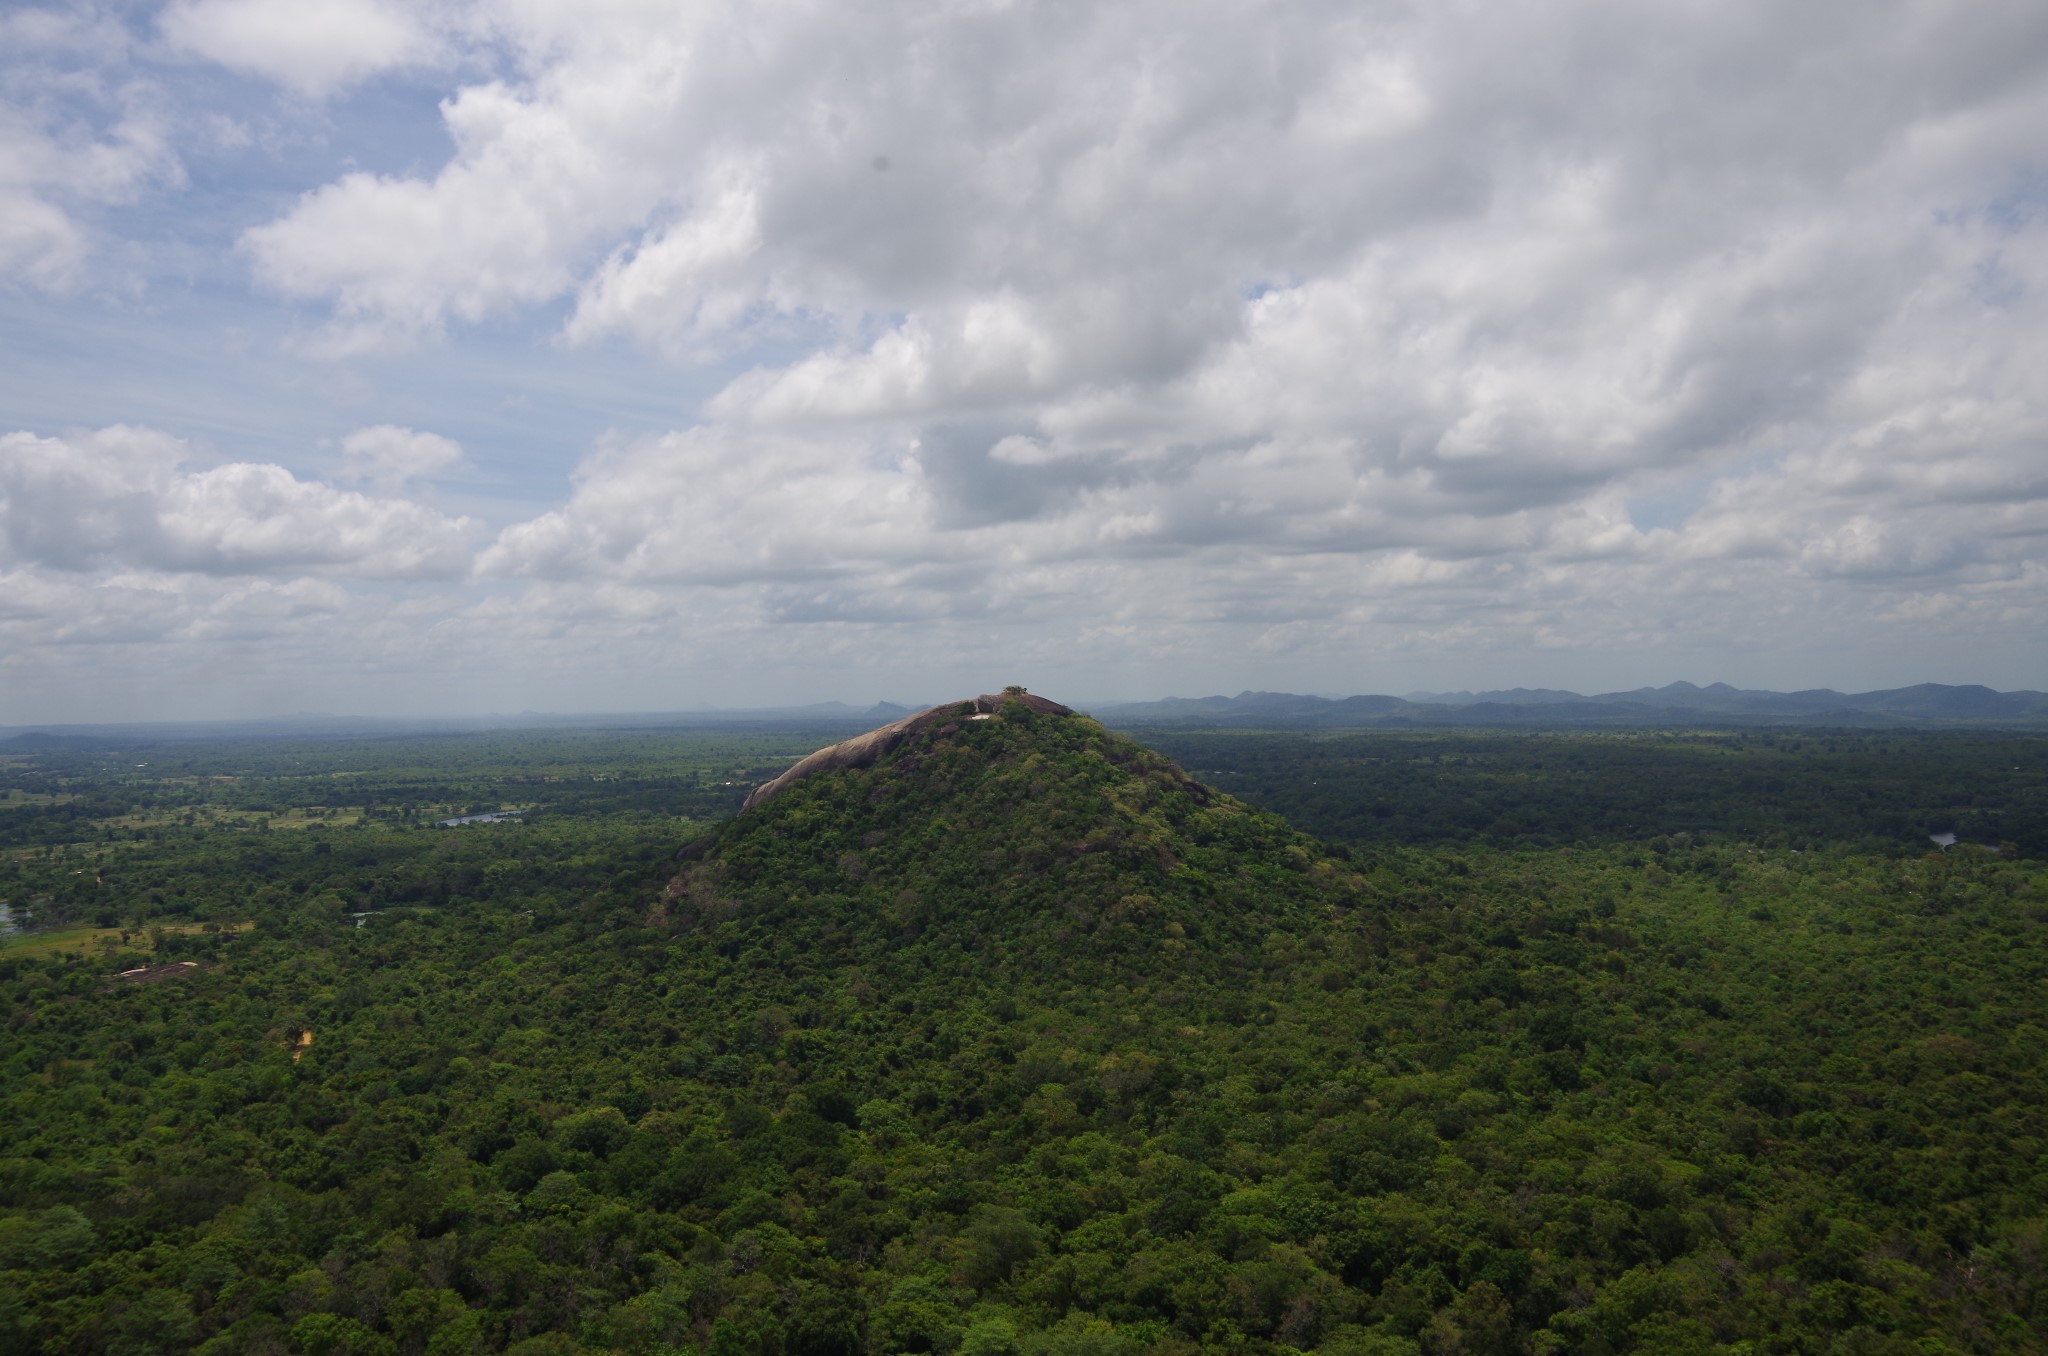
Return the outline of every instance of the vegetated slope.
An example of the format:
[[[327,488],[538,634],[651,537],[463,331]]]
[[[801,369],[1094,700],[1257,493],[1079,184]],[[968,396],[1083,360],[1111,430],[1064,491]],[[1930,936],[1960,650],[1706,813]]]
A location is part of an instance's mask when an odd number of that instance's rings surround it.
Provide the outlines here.
[[[1364,883],[1342,872],[1312,839],[1186,777],[1171,762],[1064,709],[1035,710],[1024,700],[984,700],[935,710],[875,765],[789,781],[774,799],[724,824],[664,892],[666,921],[685,928],[730,922],[748,942],[772,946],[795,930],[861,949],[865,962],[923,980],[949,969],[982,985],[995,965],[1033,966],[1056,954],[1062,976],[1173,984],[1212,970],[1229,947],[1255,944],[1275,927],[1317,928]]]
[[[2048,903],[2038,865],[1976,853],[1902,860],[1672,844],[1652,862],[1631,849],[1330,852],[1086,720],[1000,702],[926,724],[871,763],[811,775],[693,844],[667,884],[624,872],[565,899],[554,882],[365,927],[284,908],[254,933],[175,940],[207,964],[180,984],[106,987],[81,969],[28,964],[4,973],[11,1025],[0,1089],[14,1119],[0,1161],[0,1334],[50,1350],[808,1352],[1876,1352],[2035,1352],[2045,1318]]]

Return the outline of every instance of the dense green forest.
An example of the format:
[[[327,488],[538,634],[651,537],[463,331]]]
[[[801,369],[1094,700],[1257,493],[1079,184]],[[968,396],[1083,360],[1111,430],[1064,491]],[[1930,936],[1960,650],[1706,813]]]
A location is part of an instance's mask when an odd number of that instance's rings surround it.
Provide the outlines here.
[[[1557,733],[1440,731],[1431,733],[1214,731],[1161,727],[1128,731],[1211,783],[1282,815],[1298,827],[1334,843],[1440,843],[1491,835],[1546,846],[1647,840],[1678,833],[1731,839],[1769,847],[1852,844],[1870,851],[1924,851],[1929,835],[1953,833],[1966,842],[2048,857],[2048,737],[2002,732],[1732,731],[1726,730]]]
[[[1273,735],[1209,731],[1148,736],[1194,775],[1084,719],[1010,706],[998,718],[934,726],[872,767],[820,775],[735,818],[742,795],[823,740],[805,730],[38,748],[0,755],[0,901],[38,926],[1,944],[0,1350],[240,1353],[693,1352],[1978,1353],[2048,1350],[2048,874],[2038,830],[2048,739],[1970,735]],[[437,820],[505,808],[519,819],[447,829]]]

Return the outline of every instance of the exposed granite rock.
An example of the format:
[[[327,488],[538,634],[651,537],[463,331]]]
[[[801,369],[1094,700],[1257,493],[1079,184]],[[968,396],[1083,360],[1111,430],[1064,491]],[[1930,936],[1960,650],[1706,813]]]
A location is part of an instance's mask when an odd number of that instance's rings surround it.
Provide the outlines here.
[[[791,785],[819,773],[842,768],[862,768],[872,765],[913,735],[936,724],[994,717],[1005,702],[1018,702],[1038,713],[1060,716],[1074,715],[1072,708],[1016,689],[997,694],[984,694],[969,700],[939,704],[848,740],[820,749],[753,791],[744,802],[743,810],[763,804]]]

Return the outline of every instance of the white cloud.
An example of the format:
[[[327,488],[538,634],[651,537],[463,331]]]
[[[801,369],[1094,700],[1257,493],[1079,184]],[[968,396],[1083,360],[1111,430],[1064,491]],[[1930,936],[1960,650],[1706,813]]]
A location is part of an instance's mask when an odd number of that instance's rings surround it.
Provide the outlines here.
[[[64,211],[35,194],[18,189],[11,191],[0,190],[0,272],[48,287],[61,287],[75,278],[86,251],[82,232]]]
[[[152,183],[177,184],[183,175],[162,118],[145,90],[130,85],[108,89],[44,76],[0,63],[0,280],[21,281],[48,291],[67,291],[82,284],[94,245],[93,209],[132,202]],[[23,34],[34,43],[88,42],[89,36],[29,24],[29,16],[15,16],[0,39]]]
[[[8,540],[47,570],[462,577],[377,620],[392,653],[518,637],[535,665],[569,665],[607,638],[656,667],[683,662],[682,634],[712,637],[735,664],[874,652],[941,666],[980,651],[1107,667],[1120,652],[1168,663],[1301,663],[1344,686],[1359,657],[1642,655],[1830,646],[1844,654],[1915,653],[1900,637],[1971,635],[1982,653],[2014,653],[2006,620],[2040,603],[2048,519],[2048,161],[2048,12],[2029,0],[1983,0],[1960,15],[1911,0],[1651,7],[1601,0],[1530,6],[1137,3],[1078,11],[926,1],[834,8],[616,0],[271,6],[251,0],[175,0],[160,27],[176,46],[308,94],[334,95],[385,70],[442,82],[439,124],[387,145],[246,118],[295,198],[236,238],[263,294],[307,305],[350,409],[378,408],[379,354],[410,349],[468,403],[503,345],[558,342],[586,373],[604,344],[643,348],[679,371],[675,389],[519,391],[540,405],[597,407],[558,448],[592,445],[563,501],[498,529],[473,560],[461,525],[399,494],[465,464],[545,505],[533,435],[515,465],[486,419],[418,415],[437,435],[379,424],[344,440],[344,492],[260,463],[210,468],[70,438],[50,484],[10,469],[62,533],[14,513]],[[0,132],[1,251],[18,277],[78,277],[105,205],[146,190],[175,163],[138,104],[102,95],[92,108],[22,97]],[[293,115],[388,129],[384,90]]]
[[[120,20],[90,4],[61,7],[20,6],[0,15],[0,44],[18,56],[84,55],[104,63],[116,63],[125,58],[132,43]]]
[[[630,583],[738,584],[781,583],[925,562],[934,550],[924,523],[930,518],[932,491],[914,458],[886,459],[857,444],[729,435],[698,430],[601,448],[579,472],[576,492],[563,508],[504,530],[478,560],[484,575],[573,579],[603,577]]]
[[[1500,512],[1690,465],[1729,466],[1826,412],[1861,373],[1866,341],[1934,287],[2005,266],[1956,248],[1954,225],[2010,194],[2047,107],[2048,24],[2025,5],[1991,6],[1965,31],[1932,28],[1912,5],[1792,22],[1762,3],[1656,17],[1590,0],[1543,13],[1377,10],[1125,7],[1075,20],[1022,8],[899,7],[827,14],[622,3],[578,23],[549,5],[493,6],[494,32],[521,64],[521,78],[466,87],[443,107],[456,152],[433,176],[345,175],[244,239],[260,278],[287,295],[332,302],[337,347],[366,351],[568,297],[571,343],[617,334],[696,362],[754,346],[776,354],[705,407],[721,423],[819,429],[894,421],[1001,419],[1080,449],[1335,438],[1381,475],[1419,474],[1463,511]],[[2038,213],[2013,234],[2038,242]]]
[[[340,321],[338,348],[353,350],[408,343],[454,319],[471,322],[562,294],[573,285],[577,266],[617,229],[638,220],[659,203],[668,165],[651,159],[660,149],[660,127],[643,124],[634,86],[676,79],[651,53],[649,59],[607,74],[604,83],[548,79],[560,105],[534,103],[530,96],[501,83],[467,87],[442,107],[458,155],[431,181],[357,172],[305,195],[289,215],[245,233],[242,243],[261,281],[288,297],[333,298]]]
[[[581,288],[577,306],[565,330],[568,339],[580,342],[620,331],[645,343],[695,354],[710,352],[709,345],[743,323],[754,298],[724,280],[760,248],[758,205],[750,191],[736,185],[720,194],[703,213],[683,221],[632,250],[617,249]]]
[[[96,571],[125,568],[223,575],[334,571],[357,577],[417,577],[456,574],[467,568],[473,524],[402,499],[379,499],[298,479],[277,464],[232,463],[196,470],[186,468],[187,450],[180,441],[152,430],[118,427],[56,439],[20,432],[0,436],[0,551],[16,562],[65,570]]]
[[[356,430],[342,438],[341,449],[344,459],[344,478],[368,482],[381,488],[394,489],[412,480],[431,480],[465,466],[462,447],[455,441],[437,434],[391,425],[376,425]]]
[[[415,7],[384,0],[172,0],[157,20],[165,40],[174,48],[277,83],[304,95],[320,97],[389,69],[430,59],[437,45]]]

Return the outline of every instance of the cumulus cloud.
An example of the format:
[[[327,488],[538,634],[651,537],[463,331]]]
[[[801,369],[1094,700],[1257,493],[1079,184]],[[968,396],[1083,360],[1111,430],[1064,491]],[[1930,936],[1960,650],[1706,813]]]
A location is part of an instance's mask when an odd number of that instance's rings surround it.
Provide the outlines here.
[[[853,445],[769,437],[736,437],[707,429],[603,447],[581,468],[575,493],[563,508],[505,529],[478,560],[484,575],[567,579],[605,576],[635,583],[725,584],[804,580],[891,563],[916,564],[931,554],[916,526],[931,514],[931,492],[916,461]]]
[[[465,465],[461,444],[440,435],[392,425],[377,425],[356,430],[341,439],[345,478],[366,481],[382,488],[394,488],[414,479],[435,479]]]
[[[429,30],[421,23],[417,7],[376,0],[172,0],[157,21],[165,40],[175,49],[272,81],[307,96],[322,96],[389,69],[428,59],[437,46]]]
[[[405,500],[375,498],[299,479],[275,464],[235,463],[191,470],[185,444],[159,432],[118,426],[83,435],[47,439],[23,431],[0,436],[0,551],[16,562],[72,571],[100,571],[124,568],[225,575],[331,570],[363,577],[419,577],[459,573],[468,566],[471,524]]]
[[[1290,6],[1271,11],[1136,5],[1083,19],[1028,9],[907,5],[835,15],[611,4],[585,22],[549,6],[499,6],[491,16],[528,76],[464,89],[443,110],[457,152],[436,176],[340,180],[250,238],[261,269],[275,284],[408,331],[544,297],[578,295],[572,335],[690,333],[766,311],[819,312],[847,323],[907,313],[902,335],[952,378],[906,400],[1167,375],[1243,324],[1245,289],[1331,275],[1369,256],[1429,251],[1450,268],[1434,299],[1467,307],[1472,321],[1542,320],[1555,301],[1618,282],[1653,292],[1691,270],[1721,271],[1827,208],[1836,226],[1855,217],[1842,193],[1898,188],[1884,162],[1932,135],[1964,144],[1910,173],[1954,180],[1952,165],[2026,125],[2043,24],[2025,5],[1989,6],[1969,31],[1931,31],[1923,11],[1833,8],[1830,21],[1784,26],[1761,4],[1657,17],[1584,0],[1541,14]],[[342,266],[332,244],[351,224],[376,241],[399,219],[423,227]],[[1409,327],[1437,312],[1401,310]]]
[[[2040,247],[2041,213],[2008,201],[2033,165],[2029,130],[2048,118],[2048,18],[2024,3],[1987,5],[1969,26],[1938,25],[1918,6],[1823,7],[1794,21],[1762,3],[1653,15],[1599,0],[1534,12],[1291,5],[1276,11],[1136,5],[1090,16],[914,4],[835,15],[622,3],[586,24],[547,6],[491,10],[524,76],[463,88],[442,111],[456,151],[432,177],[345,175],[244,238],[260,277],[287,295],[331,301],[341,347],[375,348],[557,298],[573,298],[566,340],[622,336],[696,360],[754,348],[779,354],[729,385],[704,411],[723,425],[820,430],[998,419],[1079,461],[1213,445],[1345,443],[1321,493],[1347,495],[1360,478],[1419,484],[1456,512],[1509,513],[1647,475],[1731,465],[1820,422],[1867,369],[1869,342],[1928,296],[1970,278],[1979,322],[2009,332],[2035,309],[2010,256]]]
[[[421,9],[347,0],[308,10],[249,0],[173,0],[159,27],[176,47],[315,96],[403,67],[442,86],[435,130],[370,167],[307,172],[299,195],[237,237],[254,282],[325,324],[314,350],[347,359],[513,339],[646,349],[706,396],[667,433],[633,413],[587,449],[562,501],[497,529],[429,623],[433,637],[518,636],[536,658],[608,635],[660,666],[678,629],[770,661],[857,642],[936,664],[980,647],[1056,656],[1298,659],[1343,686],[1347,658],[1820,645],[1875,654],[1900,636],[1973,635],[1989,654],[2041,594],[2048,511],[2048,160],[2048,11],[2030,0],[1981,0],[1964,16],[1908,0],[1656,7],[1597,0],[1530,6],[1137,3],[1085,11],[921,1],[843,8],[469,0]],[[243,569],[464,573],[460,526],[398,496],[464,464],[454,439],[381,424],[343,440],[345,492],[262,466],[132,469],[51,496],[67,535],[9,526],[44,568]],[[17,273],[80,258],[70,198],[21,172]],[[41,111],[19,123],[29,165],[70,133]],[[104,118],[79,136],[118,145]]]
[[[116,22],[85,13],[30,9],[0,15],[0,280],[23,282],[47,291],[70,291],[81,284],[96,242],[93,215],[98,209],[134,202],[152,185],[181,183],[183,174],[159,100],[147,82],[117,76],[127,57],[127,37]],[[66,68],[82,61],[92,74],[81,76]]]
[[[242,243],[262,281],[286,296],[333,299],[341,325],[333,337],[338,351],[357,351],[434,333],[449,319],[475,321],[568,291],[576,276],[575,266],[610,232],[645,215],[660,199],[665,168],[660,127],[641,125],[632,85],[671,78],[654,55],[616,74],[627,88],[566,80],[559,96],[564,107],[536,109],[520,91],[500,83],[467,87],[443,106],[443,118],[459,153],[432,181],[355,172],[304,196],[289,215],[246,232]],[[634,148],[623,155],[610,142]]]

